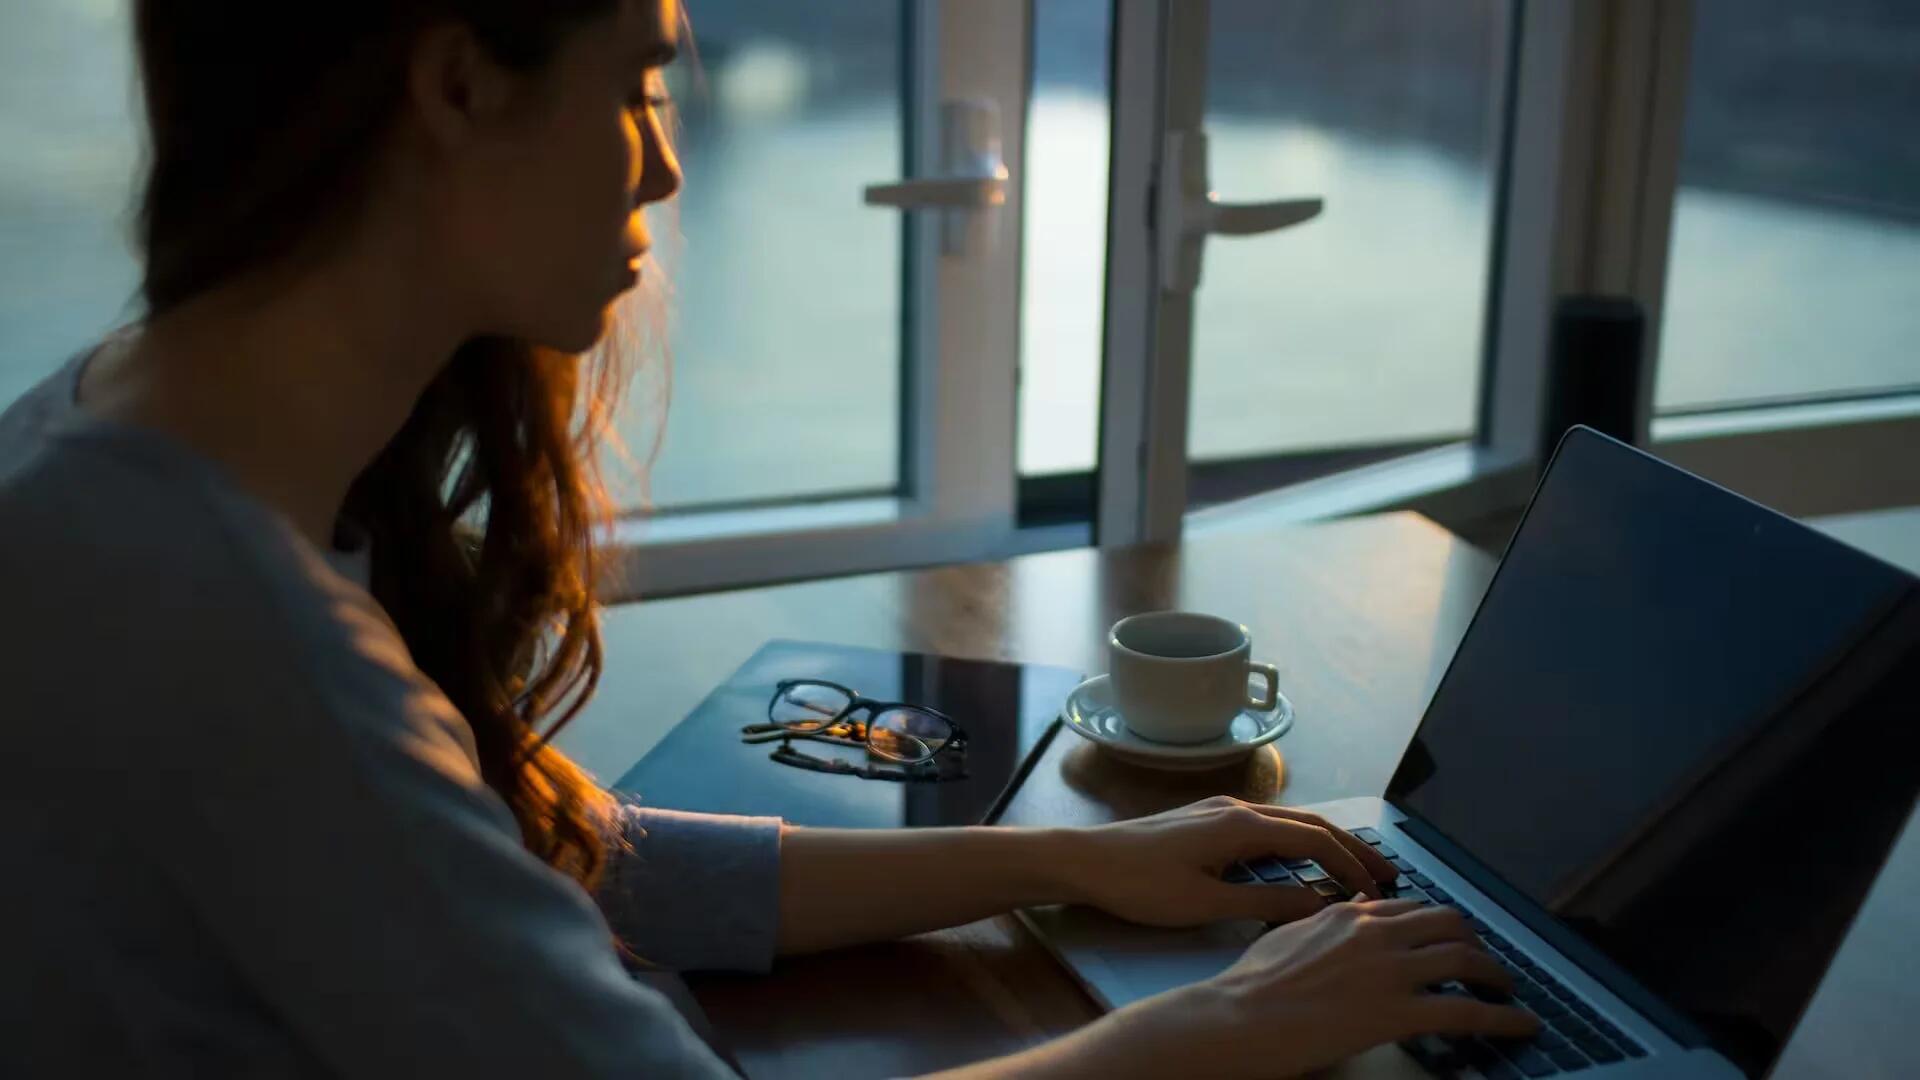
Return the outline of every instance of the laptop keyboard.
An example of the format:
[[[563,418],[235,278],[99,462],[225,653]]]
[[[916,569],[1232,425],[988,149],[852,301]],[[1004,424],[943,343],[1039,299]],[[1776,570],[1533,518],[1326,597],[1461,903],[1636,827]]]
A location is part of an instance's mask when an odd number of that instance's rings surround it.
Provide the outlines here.
[[[1541,1032],[1530,1040],[1501,1040],[1467,1037],[1427,1036],[1401,1045],[1431,1071],[1441,1076],[1480,1075],[1494,1080],[1554,1076],[1646,1056],[1647,1051],[1566,986],[1391,847],[1372,829],[1360,828],[1353,835],[1374,847],[1401,872],[1389,892],[1394,898],[1455,907],[1463,913],[1485,947],[1514,978],[1512,998],[1490,990],[1451,983],[1433,988],[1435,992],[1473,996],[1490,1001],[1510,1002],[1524,1007],[1542,1020]],[[1350,893],[1312,860],[1264,857],[1230,865],[1223,876],[1228,882],[1304,886],[1332,903],[1350,899]]]

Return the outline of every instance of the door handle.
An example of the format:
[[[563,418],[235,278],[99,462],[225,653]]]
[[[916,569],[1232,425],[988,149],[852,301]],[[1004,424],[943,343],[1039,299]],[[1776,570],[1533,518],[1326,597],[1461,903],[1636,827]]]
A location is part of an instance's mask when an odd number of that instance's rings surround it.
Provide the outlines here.
[[[1207,136],[1200,131],[1168,133],[1159,174],[1156,236],[1162,289],[1175,292],[1192,292],[1199,284],[1205,239],[1211,235],[1254,236],[1295,226],[1316,218],[1324,210],[1324,198],[1312,197],[1252,203],[1225,203],[1214,197],[1209,185]]]
[[[1000,175],[976,177],[955,176],[927,179],[918,179],[869,185],[864,190],[864,201],[867,205],[888,206],[906,209],[961,209],[994,207],[1004,204],[1006,179],[1002,168]]]
[[[953,256],[991,249],[999,223],[997,209],[1006,202],[1009,175],[1003,159],[998,106],[988,99],[944,101],[941,107],[940,175],[867,185],[863,191],[864,204],[912,210],[932,210],[941,214],[942,253]]]

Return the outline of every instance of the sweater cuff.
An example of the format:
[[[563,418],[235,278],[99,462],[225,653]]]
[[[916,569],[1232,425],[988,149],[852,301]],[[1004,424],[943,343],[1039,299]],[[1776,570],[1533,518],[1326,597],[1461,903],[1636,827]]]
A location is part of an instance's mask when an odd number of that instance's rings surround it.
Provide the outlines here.
[[[644,961],[672,970],[724,970],[764,972],[771,968],[778,942],[780,818],[704,814],[622,805],[623,829],[631,851],[615,851],[599,891],[600,904],[615,934]]]

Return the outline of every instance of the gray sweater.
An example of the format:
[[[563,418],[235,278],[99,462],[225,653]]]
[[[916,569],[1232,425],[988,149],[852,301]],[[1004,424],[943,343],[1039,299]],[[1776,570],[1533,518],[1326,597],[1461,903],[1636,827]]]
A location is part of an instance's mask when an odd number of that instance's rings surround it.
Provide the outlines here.
[[[413,662],[395,628],[364,587],[366,552],[320,552],[204,458],[161,436],[96,420],[74,406],[78,359],[0,415],[0,721],[0,849],[10,869],[0,890],[0,1075],[730,1076],[663,995],[627,976],[609,931],[664,968],[765,969],[775,946],[779,822],[627,808],[634,853],[617,857],[600,902],[526,852],[512,814],[479,777],[469,726]]]

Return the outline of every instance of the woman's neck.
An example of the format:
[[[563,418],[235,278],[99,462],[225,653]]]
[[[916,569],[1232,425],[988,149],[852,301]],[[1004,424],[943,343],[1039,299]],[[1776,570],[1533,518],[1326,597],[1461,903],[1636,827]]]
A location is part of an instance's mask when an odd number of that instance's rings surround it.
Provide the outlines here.
[[[158,430],[222,464],[242,487],[287,517],[304,536],[327,548],[351,483],[397,433],[422,392],[466,335],[448,302],[400,261],[364,249],[343,253],[296,276],[249,277],[206,293],[150,321],[121,348],[107,350],[83,373],[82,405],[96,416]]]

